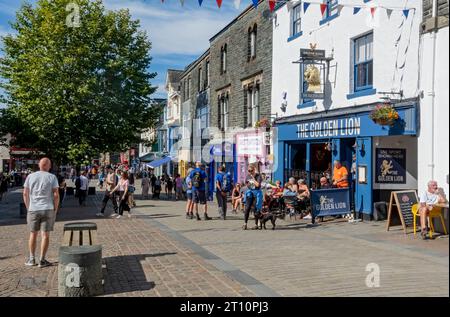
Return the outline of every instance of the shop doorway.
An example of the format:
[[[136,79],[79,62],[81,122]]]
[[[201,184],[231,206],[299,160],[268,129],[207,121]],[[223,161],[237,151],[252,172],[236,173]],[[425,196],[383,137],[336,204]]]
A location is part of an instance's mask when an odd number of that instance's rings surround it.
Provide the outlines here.
[[[331,144],[327,142],[328,143],[312,143],[310,153],[311,151],[310,160],[310,180],[309,184],[310,188],[314,189],[318,189],[320,185],[320,177],[327,177],[328,180],[331,181],[331,171],[332,161]]]

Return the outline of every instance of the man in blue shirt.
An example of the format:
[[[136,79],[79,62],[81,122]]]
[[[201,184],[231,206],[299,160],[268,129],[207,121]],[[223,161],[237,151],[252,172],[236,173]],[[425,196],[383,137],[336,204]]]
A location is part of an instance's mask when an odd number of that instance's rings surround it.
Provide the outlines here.
[[[204,206],[204,219],[209,220],[213,219],[207,215],[206,191],[206,184],[207,176],[206,172],[202,168],[201,162],[196,162],[196,167],[189,175],[192,184],[193,202],[195,207],[197,220],[201,220],[198,211],[198,205],[199,203]]]
[[[224,220],[226,219],[227,205],[227,196],[231,189],[231,179],[230,175],[226,173],[224,166],[220,166],[218,170],[220,172],[216,175],[215,182],[215,188],[219,209],[220,217]]]

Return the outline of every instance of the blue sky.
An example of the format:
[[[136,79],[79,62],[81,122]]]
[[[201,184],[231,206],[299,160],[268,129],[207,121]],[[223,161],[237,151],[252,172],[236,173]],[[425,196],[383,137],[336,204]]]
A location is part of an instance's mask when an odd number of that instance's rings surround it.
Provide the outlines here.
[[[235,8],[232,0],[224,0],[220,9],[217,7],[216,0],[204,0],[201,8],[198,4],[198,0],[186,0],[183,8],[178,0],[167,0],[163,3],[159,0],[103,0],[107,9],[115,10],[123,8],[128,8],[134,18],[140,20],[142,29],[146,30],[152,43],[152,50],[153,62],[150,70],[159,74],[152,82],[152,86],[158,86],[158,91],[153,97],[166,98],[164,87],[165,77],[167,69],[182,69],[204,52],[209,46],[209,39],[218,32],[250,4],[252,0],[242,0],[239,10]],[[13,21],[15,17],[15,12],[23,1],[15,0],[0,0],[0,36],[4,35],[11,31],[8,21]],[[32,0],[28,2],[36,2]]]

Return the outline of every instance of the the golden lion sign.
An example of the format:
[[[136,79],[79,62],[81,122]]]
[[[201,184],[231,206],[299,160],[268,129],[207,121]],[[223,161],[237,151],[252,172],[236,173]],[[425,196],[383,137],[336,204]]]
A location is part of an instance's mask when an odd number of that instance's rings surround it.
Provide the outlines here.
[[[319,68],[313,65],[308,65],[305,71],[304,72],[304,78],[307,83],[308,83],[308,87],[307,91],[310,92],[315,92],[319,93],[322,91],[321,86],[320,72]]]

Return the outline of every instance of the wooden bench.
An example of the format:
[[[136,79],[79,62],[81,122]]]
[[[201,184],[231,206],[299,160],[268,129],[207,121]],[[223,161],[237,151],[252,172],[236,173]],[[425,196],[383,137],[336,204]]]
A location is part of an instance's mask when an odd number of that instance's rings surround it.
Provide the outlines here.
[[[64,233],[62,246],[70,246],[97,245],[97,226],[95,223],[81,222],[75,223],[68,223],[64,225]]]

